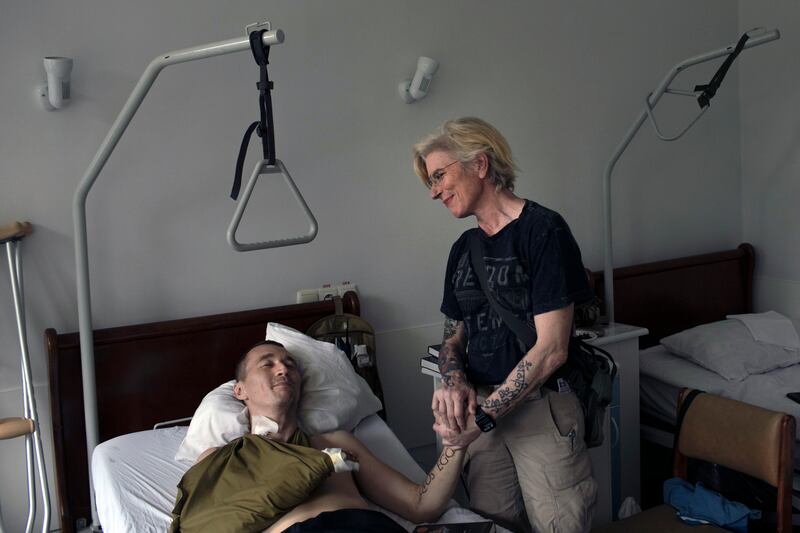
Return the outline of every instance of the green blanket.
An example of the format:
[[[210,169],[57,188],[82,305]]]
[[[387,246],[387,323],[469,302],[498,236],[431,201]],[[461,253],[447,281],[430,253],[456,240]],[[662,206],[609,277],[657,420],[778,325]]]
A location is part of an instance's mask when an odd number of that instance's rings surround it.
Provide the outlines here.
[[[232,441],[189,469],[179,484],[170,533],[212,531],[216,533],[261,531],[273,524],[284,514],[303,502],[334,470],[331,459],[324,453],[309,446],[307,437],[298,430],[287,443],[272,441],[250,434]]]

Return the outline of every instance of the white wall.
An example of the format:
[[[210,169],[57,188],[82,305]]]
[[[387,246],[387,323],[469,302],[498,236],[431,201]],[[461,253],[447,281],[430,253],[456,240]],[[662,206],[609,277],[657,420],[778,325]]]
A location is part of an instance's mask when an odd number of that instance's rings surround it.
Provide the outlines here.
[[[307,246],[245,254],[231,252],[223,236],[235,204],[227,198],[241,133],[257,116],[256,67],[248,53],[177,66],[163,72],[89,195],[88,213],[95,327],[102,327],[291,303],[296,289],[349,279],[360,286],[364,314],[379,330],[379,356],[391,425],[408,447],[430,442],[430,382],[415,371],[425,345],[439,339],[441,283],[449,244],[472,222],[453,220],[445,209],[429,200],[411,170],[411,144],[447,118],[472,114],[488,119],[507,135],[522,170],[516,191],[561,212],[570,223],[590,268],[602,266],[600,182],[607,159],[640,109],[646,96],[677,61],[735,40],[738,29],[737,6],[724,0],[702,2],[638,0],[552,2],[455,0],[394,2],[361,0],[276,0],[271,2],[42,0],[0,3],[0,223],[28,219],[37,229],[24,243],[29,329],[35,383],[49,447],[47,368],[41,333],[48,326],[66,332],[77,329],[71,209],[72,192],[148,61],[163,52],[242,35],[245,24],[267,18],[286,32],[286,43],[271,52],[278,151],[320,222],[319,237]],[[736,246],[741,236],[738,87],[733,82],[721,90],[707,116],[680,143],[660,143],[645,129],[629,148],[614,174],[616,263],[620,265]],[[8,282],[2,274],[0,296],[10,303],[0,308],[0,416],[15,416],[20,406],[17,353]],[[264,185],[242,227],[242,239],[279,237],[300,231],[279,190]],[[60,112],[44,112],[34,98],[34,87],[44,76],[40,58],[49,54],[75,57],[71,105]],[[0,498],[9,530],[19,530],[24,505],[15,480],[22,478],[20,442],[0,441]],[[395,89],[422,54],[437,58],[442,65],[427,99],[409,106],[399,101]],[[675,97],[656,113],[672,131],[695,109],[693,102]],[[245,169],[248,175],[259,149],[254,141]],[[707,81],[711,69],[685,84]]]
[[[764,47],[741,65],[741,117],[743,238],[754,244],[756,252],[755,304],[758,311],[773,309],[793,317],[800,317],[800,214],[797,207],[800,200],[800,94],[797,89],[800,78],[800,58],[797,53],[800,43],[800,5],[795,1],[782,0],[768,3],[742,2],[740,6],[740,27],[742,31],[758,26],[781,29],[782,39]]]

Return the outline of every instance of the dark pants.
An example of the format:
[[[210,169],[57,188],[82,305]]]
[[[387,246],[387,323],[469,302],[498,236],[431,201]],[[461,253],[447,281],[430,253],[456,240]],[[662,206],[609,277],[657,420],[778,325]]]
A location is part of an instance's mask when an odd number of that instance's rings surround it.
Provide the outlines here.
[[[343,509],[335,511],[323,512],[316,516],[300,523],[296,523],[283,532],[286,533],[406,533],[403,528],[387,516],[377,511],[362,509]]]

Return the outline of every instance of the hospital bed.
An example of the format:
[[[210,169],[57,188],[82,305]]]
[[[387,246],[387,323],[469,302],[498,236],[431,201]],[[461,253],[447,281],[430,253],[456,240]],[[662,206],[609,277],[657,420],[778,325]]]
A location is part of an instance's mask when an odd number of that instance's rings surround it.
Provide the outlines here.
[[[191,416],[205,394],[231,378],[237,357],[255,342],[264,338],[267,323],[275,321],[302,332],[319,319],[334,313],[334,302],[323,301],[97,330],[94,335],[100,442],[92,459],[92,473],[99,517],[105,532],[162,532],[168,526],[179,480],[191,463],[173,459],[186,431],[186,426],[152,428],[158,423]],[[45,333],[49,361],[56,471],[56,483],[62,532],[71,533],[83,527],[91,515],[80,362],[79,337],[77,333],[61,333],[49,328]],[[415,481],[422,482],[426,475],[379,416],[373,413],[355,428],[355,434],[380,458]],[[453,501],[439,522],[472,522],[482,518]],[[356,293],[349,292],[343,298],[344,312],[359,315],[360,307]],[[410,530],[413,525],[376,506]]]
[[[678,391],[683,387],[700,389],[770,409],[788,413],[800,420],[800,405],[785,397],[786,392],[800,390],[800,364],[751,375],[740,381],[731,381],[689,360],[675,355],[659,344],[661,339],[697,326],[724,320],[727,315],[753,313],[752,300],[754,253],[752,245],[742,243],[737,249],[620,268],[614,270],[614,289],[617,321],[649,329],[649,334],[640,339],[640,399],[643,476],[653,475],[659,464],[669,477]],[[800,508],[800,446],[796,446],[794,507]],[[654,474],[650,488],[655,499],[660,496],[660,487]],[[596,285],[602,285],[602,273],[594,273]],[[648,479],[643,479],[643,494],[647,492]],[[794,320],[795,326],[800,331],[800,321]]]

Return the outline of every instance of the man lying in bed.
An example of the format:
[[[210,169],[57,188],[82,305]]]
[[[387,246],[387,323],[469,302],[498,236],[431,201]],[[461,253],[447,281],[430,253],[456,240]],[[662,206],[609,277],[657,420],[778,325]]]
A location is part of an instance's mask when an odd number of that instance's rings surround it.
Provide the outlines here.
[[[449,446],[445,436],[442,454],[422,485],[416,484],[378,459],[350,432],[339,431],[308,437],[298,429],[297,412],[300,396],[301,372],[288,351],[273,341],[263,341],[244,354],[236,369],[235,396],[247,405],[253,430],[266,436],[247,435],[222,447],[206,450],[181,480],[170,531],[254,531],[281,532],[343,531],[392,533],[406,531],[384,514],[370,510],[365,498],[414,522],[435,521],[453,495],[460,473],[465,450]],[[336,460],[335,448],[344,450]],[[318,451],[326,449],[334,456]],[[443,430],[437,423],[433,429]]]

